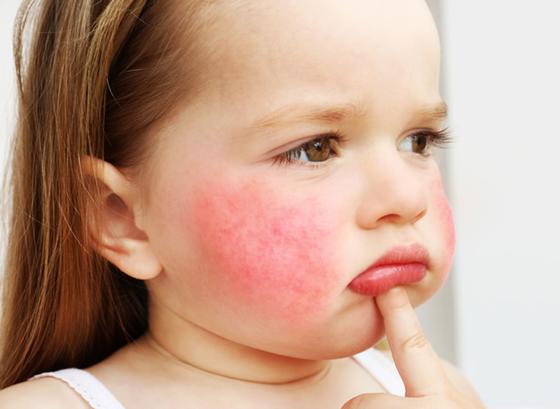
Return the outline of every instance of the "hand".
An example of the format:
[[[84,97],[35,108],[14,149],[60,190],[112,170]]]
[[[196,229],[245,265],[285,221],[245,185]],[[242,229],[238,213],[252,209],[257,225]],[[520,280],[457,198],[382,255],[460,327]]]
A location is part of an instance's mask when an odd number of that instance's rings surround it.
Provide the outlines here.
[[[377,304],[383,316],[386,334],[396,366],[405,386],[406,393],[404,397],[381,393],[360,395],[347,402],[341,409],[484,409],[480,402],[465,395],[453,386],[445,371],[441,361],[425,336],[404,288],[397,287],[377,297]]]

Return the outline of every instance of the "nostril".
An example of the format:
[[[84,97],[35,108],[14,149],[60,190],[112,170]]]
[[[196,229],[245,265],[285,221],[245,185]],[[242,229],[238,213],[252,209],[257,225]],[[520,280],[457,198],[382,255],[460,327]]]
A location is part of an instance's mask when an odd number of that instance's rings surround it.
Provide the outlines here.
[[[427,213],[427,209],[423,209],[416,217],[413,222],[414,223],[424,218]]]
[[[415,217],[409,219],[403,214],[399,214],[395,213],[387,214],[378,219],[378,223],[391,223],[395,224],[402,223],[410,223],[414,224],[420,220],[426,215],[427,211],[428,210],[424,209],[418,213]]]
[[[396,214],[387,214],[377,220],[380,222],[396,223],[397,222],[402,218],[400,215]]]

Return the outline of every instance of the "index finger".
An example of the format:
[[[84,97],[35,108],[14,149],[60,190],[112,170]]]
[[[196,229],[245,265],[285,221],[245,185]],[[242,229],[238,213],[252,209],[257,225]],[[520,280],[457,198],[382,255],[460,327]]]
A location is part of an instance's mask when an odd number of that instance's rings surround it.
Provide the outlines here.
[[[386,334],[393,356],[396,365],[405,386],[407,397],[419,397],[438,394],[444,391],[448,384],[448,380],[442,363],[424,334],[413,307],[410,303],[406,290],[400,287],[396,287],[376,297],[377,304],[384,318],[384,323]]]

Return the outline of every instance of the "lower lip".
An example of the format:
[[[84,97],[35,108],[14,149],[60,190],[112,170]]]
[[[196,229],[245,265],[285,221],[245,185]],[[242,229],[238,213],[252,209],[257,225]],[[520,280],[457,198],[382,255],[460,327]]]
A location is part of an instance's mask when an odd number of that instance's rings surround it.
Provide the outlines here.
[[[360,294],[374,297],[387,291],[395,286],[417,282],[423,279],[426,274],[426,265],[418,263],[412,263],[410,264],[386,265],[374,267],[366,271],[358,276],[349,284],[349,288],[353,291]]]

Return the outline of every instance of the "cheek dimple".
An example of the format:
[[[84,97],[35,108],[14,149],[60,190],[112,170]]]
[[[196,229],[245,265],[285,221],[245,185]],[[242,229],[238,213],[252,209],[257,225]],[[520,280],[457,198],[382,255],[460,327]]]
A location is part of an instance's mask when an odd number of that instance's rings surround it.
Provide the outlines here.
[[[296,202],[273,194],[273,189],[253,184],[248,184],[235,188],[223,186],[206,188],[195,206],[195,219],[203,256],[207,258],[210,266],[208,280],[218,294],[276,316],[293,320],[326,308],[328,294],[332,293],[335,276],[333,259],[334,245],[332,212],[324,205],[315,200]]]

